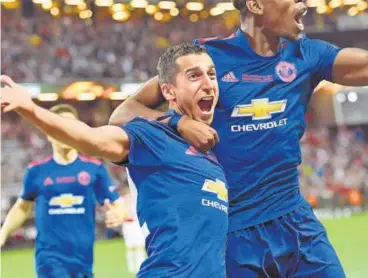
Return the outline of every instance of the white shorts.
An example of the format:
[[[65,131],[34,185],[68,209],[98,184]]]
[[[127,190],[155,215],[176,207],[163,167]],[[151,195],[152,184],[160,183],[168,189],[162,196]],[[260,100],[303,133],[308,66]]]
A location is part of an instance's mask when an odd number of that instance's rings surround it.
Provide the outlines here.
[[[145,247],[145,237],[144,237],[142,228],[139,226],[139,222],[137,221],[127,221],[123,223],[122,228],[123,235],[126,246],[126,247],[130,248]]]

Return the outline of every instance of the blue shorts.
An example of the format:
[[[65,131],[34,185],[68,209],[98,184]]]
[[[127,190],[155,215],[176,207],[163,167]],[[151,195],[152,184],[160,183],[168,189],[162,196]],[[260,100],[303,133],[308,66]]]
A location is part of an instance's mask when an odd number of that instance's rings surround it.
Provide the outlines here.
[[[47,264],[37,267],[37,277],[40,278],[93,278],[93,273],[92,273],[88,271],[79,271],[71,270],[64,266],[61,262],[57,261],[53,261],[52,263]]]
[[[228,234],[228,243],[226,255],[227,278],[251,278],[255,277],[260,278],[266,277],[275,278],[282,277],[305,278],[309,277],[318,278],[342,278],[346,276],[336,253],[328,239],[326,232],[323,226],[316,217],[309,206],[302,206],[297,209],[283,216],[265,223],[244,229],[235,231]]]

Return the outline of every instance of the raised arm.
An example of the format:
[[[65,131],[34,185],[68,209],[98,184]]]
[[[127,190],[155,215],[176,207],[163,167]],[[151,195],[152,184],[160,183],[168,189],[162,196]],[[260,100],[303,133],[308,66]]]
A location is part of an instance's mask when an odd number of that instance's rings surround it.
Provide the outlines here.
[[[138,116],[141,116],[153,120],[163,115],[163,112],[153,110],[165,102],[165,100],[161,94],[161,90],[159,85],[158,76],[152,78],[143,85],[134,96],[131,97],[118,106],[114,111],[111,116],[109,122],[110,125],[115,125],[120,126],[123,124],[128,122]]]
[[[345,48],[340,51],[337,56],[334,63],[333,68],[333,82],[348,86],[364,86],[368,85],[368,51],[366,50],[355,48]]]
[[[114,162],[119,162],[125,160],[129,153],[129,137],[123,129],[115,126],[105,126],[93,128],[80,121],[62,117],[43,108],[35,104],[27,92],[21,87],[15,83],[7,76],[1,76],[1,82],[9,86],[9,88],[1,88],[1,102],[3,112],[15,111],[25,119],[51,137],[70,146],[87,155],[101,157]]]

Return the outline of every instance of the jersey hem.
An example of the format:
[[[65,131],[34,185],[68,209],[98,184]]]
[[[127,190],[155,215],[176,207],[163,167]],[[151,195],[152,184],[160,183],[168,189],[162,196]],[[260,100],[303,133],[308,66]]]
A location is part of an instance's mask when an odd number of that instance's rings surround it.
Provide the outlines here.
[[[269,221],[271,221],[287,214],[299,208],[300,207],[307,205],[309,205],[309,203],[303,198],[302,200],[293,206],[287,209],[283,210],[280,213],[276,214],[272,215],[274,216],[261,220],[263,221],[258,221],[250,222],[249,224],[245,225],[239,225],[239,223],[231,225],[230,223],[229,226],[228,233],[229,233],[245,229],[253,227],[257,225],[265,223]],[[237,218],[241,217],[241,215],[239,216],[237,216]]]

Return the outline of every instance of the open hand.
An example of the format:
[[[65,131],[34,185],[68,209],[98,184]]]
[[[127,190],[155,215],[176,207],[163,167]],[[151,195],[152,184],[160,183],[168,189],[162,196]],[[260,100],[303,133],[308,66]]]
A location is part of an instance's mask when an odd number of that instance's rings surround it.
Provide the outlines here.
[[[107,199],[106,198],[104,202],[105,216],[105,224],[107,228],[114,228],[122,224],[123,221],[125,216],[121,205],[114,205],[109,202],[111,201]]]
[[[0,78],[1,84],[8,86],[0,89],[1,109],[4,113],[11,111],[32,111],[35,105],[29,93],[23,88],[19,85],[14,82],[10,77],[2,74]]]

